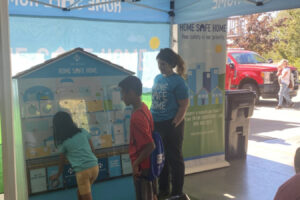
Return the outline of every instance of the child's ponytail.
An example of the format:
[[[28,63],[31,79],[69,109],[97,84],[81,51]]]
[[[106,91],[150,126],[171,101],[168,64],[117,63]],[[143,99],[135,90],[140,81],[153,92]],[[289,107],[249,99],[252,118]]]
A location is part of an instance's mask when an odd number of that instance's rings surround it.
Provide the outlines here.
[[[186,68],[185,69],[185,64],[181,56],[177,54],[177,59],[176,70],[177,74],[178,74],[183,77],[184,77],[185,72]]]
[[[184,77],[185,69],[185,65],[183,60],[180,55],[179,55],[172,50],[173,49],[168,48],[164,48],[163,50],[162,48],[156,58],[159,59],[160,59],[166,62],[173,68],[177,67],[176,68],[175,70],[176,72],[176,73],[183,77]]]

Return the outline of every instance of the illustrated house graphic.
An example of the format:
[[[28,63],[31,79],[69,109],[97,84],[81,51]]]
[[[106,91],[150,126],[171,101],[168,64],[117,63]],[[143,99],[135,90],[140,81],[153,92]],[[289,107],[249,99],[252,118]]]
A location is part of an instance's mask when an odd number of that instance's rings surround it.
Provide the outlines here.
[[[196,65],[196,68],[192,68],[188,70],[188,86],[193,92],[195,95],[202,87],[203,89],[203,75],[205,68],[205,64],[203,63],[201,63]]]
[[[196,70],[194,69],[189,69],[188,72],[188,78],[187,82],[188,80],[188,85],[189,89],[195,93],[196,93],[196,88],[197,90],[196,85]]]
[[[206,90],[207,89],[208,92],[211,92],[211,73],[209,72],[204,72],[203,75],[203,86]]]
[[[199,92],[197,100],[198,106],[205,105],[209,104],[209,97],[208,93],[209,94],[207,90],[204,88],[202,88]]]
[[[211,104],[222,104],[223,99],[223,95],[222,91],[218,88],[217,88],[213,89],[213,90],[211,94],[212,94],[212,100]]]
[[[190,105],[188,106],[194,106],[195,105],[194,98],[194,93],[190,88],[189,91],[189,97]]]
[[[217,87],[218,87],[218,81],[219,83],[218,79],[219,69],[217,68],[211,68],[210,70],[211,80],[210,78],[211,84],[211,90],[212,90]]]
[[[114,117],[108,119],[113,120],[106,123],[107,129],[103,126],[99,126],[90,120],[89,115],[100,116],[114,116],[122,110],[121,105],[121,98],[120,91],[116,88],[119,82],[129,75],[133,75],[134,73],[120,66],[103,59],[80,48],[76,48],[44,62],[18,74],[14,78],[14,85],[18,87],[20,104],[20,109],[22,113],[22,126],[26,128],[23,133],[25,140],[25,147],[27,159],[51,156],[54,152],[51,125],[52,119],[54,114],[59,111],[67,111],[71,114],[73,119],[78,126],[87,130],[92,133],[92,138],[96,148],[106,148],[112,146],[112,137],[115,131],[123,137],[124,131],[125,119],[113,129],[109,128],[114,126],[115,121]],[[122,145],[125,141],[120,139],[118,144]],[[44,152],[44,149],[52,149],[48,151]]]
[[[198,65],[197,63],[196,70],[196,92],[198,93],[201,88],[203,88],[203,74],[205,70],[205,63],[199,63]]]

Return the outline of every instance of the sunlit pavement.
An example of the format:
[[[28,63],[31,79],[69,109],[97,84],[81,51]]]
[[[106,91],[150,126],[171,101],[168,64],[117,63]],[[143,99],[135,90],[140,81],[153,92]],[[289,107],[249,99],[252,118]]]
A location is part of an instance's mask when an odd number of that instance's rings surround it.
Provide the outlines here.
[[[278,101],[272,100],[262,100],[255,108],[254,113],[250,121],[250,131],[248,147],[248,154],[273,161],[288,165],[293,166],[293,159],[296,148],[300,146],[300,93],[298,96],[292,99],[295,104],[294,108],[285,108],[278,110],[275,109]]]
[[[273,199],[279,186],[289,178],[294,175],[293,164],[293,159],[296,148],[300,145],[300,93],[298,97],[293,99],[296,104],[294,108],[284,108],[280,110],[274,110],[277,104],[277,100],[262,100],[255,108],[254,113],[250,121],[250,125],[248,145],[248,155],[246,160],[236,160],[230,161],[230,167],[189,175],[185,177],[184,191],[189,194],[192,200],[227,200],[231,199],[238,200],[269,200]]]

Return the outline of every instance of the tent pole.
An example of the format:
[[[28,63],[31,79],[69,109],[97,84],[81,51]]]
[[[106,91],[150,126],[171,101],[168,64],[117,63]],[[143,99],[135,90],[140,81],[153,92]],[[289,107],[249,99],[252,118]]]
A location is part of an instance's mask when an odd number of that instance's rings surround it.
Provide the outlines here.
[[[173,36],[174,32],[173,31],[174,18],[172,15],[170,18],[170,42],[169,40],[170,44],[169,44],[171,49],[173,49],[174,44],[173,43],[174,39],[173,41]]]
[[[3,172],[4,194],[4,198],[8,200],[17,200],[16,168],[15,149],[13,123],[12,95],[12,84],[11,75],[10,58],[9,35],[8,5],[8,1],[4,0],[5,1],[0,1],[0,107],[1,121],[2,143],[2,156]],[[21,199],[28,199],[25,197]]]
[[[167,13],[169,13],[170,21],[170,43],[169,41],[170,48],[176,51],[176,49],[174,49],[174,40],[173,36],[174,32],[173,29],[174,21],[175,11],[174,13],[175,5],[175,0],[170,0],[170,11]]]

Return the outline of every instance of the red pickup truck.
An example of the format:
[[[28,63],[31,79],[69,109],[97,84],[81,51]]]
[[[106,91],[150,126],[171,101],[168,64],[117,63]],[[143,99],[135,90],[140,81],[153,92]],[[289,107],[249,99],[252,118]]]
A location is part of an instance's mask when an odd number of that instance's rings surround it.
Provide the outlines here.
[[[229,90],[232,89],[249,89],[256,92],[256,104],[259,100],[259,97],[266,98],[278,98],[278,94],[279,88],[278,80],[276,75],[277,71],[277,66],[269,62],[255,52],[244,50],[232,49],[228,49],[227,54],[226,74],[225,83],[225,89]],[[299,75],[297,69],[294,67],[290,67],[292,71],[292,75],[294,76],[294,88],[290,90],[290,96],[293,97],[297,95]]]

